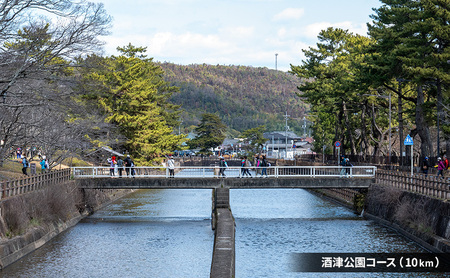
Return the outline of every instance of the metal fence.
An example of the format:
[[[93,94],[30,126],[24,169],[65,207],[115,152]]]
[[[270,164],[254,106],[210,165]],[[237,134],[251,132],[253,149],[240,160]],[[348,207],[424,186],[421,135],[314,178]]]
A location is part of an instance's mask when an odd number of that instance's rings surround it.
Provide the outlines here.
[[[268,174],[263,176],[279,178],[284,177],[298,178],[305,177],[343,177],[354,178],[365,177],[375,177],[376,170],[376,166],[356,166],[352,167],[330,166],[275,166],[271,167],[230,167],[224,168],[224,173],[226,177],[230,177],[239,178],[243,177],[243,169],[248,169],[252,177],[261,177],[264,168]],[[174,168],[175,178],[205,178],[218,177],[220,174],[220,167],[214,166],[179,166]],[[113,170],[109,167],[73,167],[72,171],[74,178],[96,178],[119,177],[120,173],[115,169]],[[127,170],[129,171],[122,170],[122,177],[148,178],[155,177],[170,177],[169,169],[162,167],[134,167]]]
[[[63,183],[69,180],[71,176],[71,169],[64,169],[62,170],[57,170],[35,175],[28,176],[21,178],[13,180],[0,181],[0,195],[2,199],[5,198],[14,196],[41,189],[47,186],[55,184]]]
[[[276,178],[327,177],[376,178],[376,183],[426,195],[435,198],[446,199],[450,199],[450,182],[448,178],[438,178],[435,176],[426,176],[417,174],[413,176],[407,173],[379,170],[373,166],[358,166],[350,167],[328,166],[274,166],[266,168],[268,176]],[[118,173],[114,171],[114,176],[111,176],[110,167],[74,167],[71,169],[64,169],[21,178],[13,180],[0,181],[0,193],[1,198],[5,198],[26,193],[31,191],[38,190],[50,185],[67,182],[72,176],[75,178],[95,178],[118,177]],[[175,178],[207,178],[218,177],[220,168],[211,166],[207,167],[182,166],[175,168]],[[142,177],[170,177],[169,172],[167,168],[161,167],[134,167],[133,176],[137,178]],[[227,167],[224,172],[227,177],[242,178],[242,169],[248,169],[252,176],[260,177],[263,168],[247,167]],[[127,177],[125,169],[122,174]],[[131,178],[131,168],[129,176]]]

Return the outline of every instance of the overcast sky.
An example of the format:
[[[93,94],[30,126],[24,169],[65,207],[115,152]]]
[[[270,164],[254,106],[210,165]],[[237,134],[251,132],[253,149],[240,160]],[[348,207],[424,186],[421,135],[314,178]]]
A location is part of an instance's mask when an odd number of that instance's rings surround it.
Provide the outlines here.
[[[147,55],[157,61],[187,65],[188,64],[239,65],[259,67],[275,68],[275,54],[278,53],[277,62],[278,70],[286,71],[290,69],[290,64],[299,65],[304,58],[301,50],[316,45],[318,32],[331,26],[347,29],[354,33],[366,35],[367,31],[366,23],[371,21],[369,15],[373,14],[372,8],[377,8],[382,4],[377,0],[101,0],[92,1],[104,3],[107,13],[113,17],[113,26],[110,36],[104,38],[106,55],[116,55],[116,47],[130,44],[147,47]]]

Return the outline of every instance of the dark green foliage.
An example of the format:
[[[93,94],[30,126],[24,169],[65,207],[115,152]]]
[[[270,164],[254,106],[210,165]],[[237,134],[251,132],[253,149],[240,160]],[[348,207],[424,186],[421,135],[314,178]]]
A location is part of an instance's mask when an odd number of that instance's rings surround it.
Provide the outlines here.
[[[400,155],[406,150],[402,144],[406,134],[418,135],[417,141],[423,156],[435,155],[434,126],[439,118],[441,131],[443,131],[448,153],[450,152],[448,105],[449,101],[448,85],[450,80],[450,53],[448,49],[450,32],[450,0],[432,0],[410,1],[406,0],[381,0],[381,7],[374,10],[373,21],[368,24],[369,37],[355,35],[346,30],[329,28],[320,32],[316,49],[312,47],[303,51],[306,58],[300,66],[291,66],[291,71],[306,81],[299,88],[302,98],[311,105],[310,117],[314,124],[315,150],[319,152],[323,145],[328,145],[337,140],[342,141],[342,152],[351,154]]]
[[[97,93],[97,101],[107,116],[106,120],[118,126],[121,132],[127,139],[125,145],[137,165],[152,162],[157,162],[161,160],[161,155],[178,148],[184,140],[184,136],[174,134],[174,126],[176,126],[179,115],[178,106],[169,103],[168,99],[177,88],[169,85],[163,79],[164,72],[151,58],[147,58],[145,54],[146,49],[130,45],[118,49],[122,54],[116,57],[104,58],[104,65],[90,75],[90,81],[102,84],[101,89]]]
[[[263,149],[262,148],[267,141],[267,139],[263,137],[263,135],[266,129],[265,126],[260,126],[258,127],[246,130],[242,133],[242,137],[246,139],[253,148],[254,151],[259,152]]]
[[[354,195],[353,202],[353,206],[355,211],[359,214],[360,214],[364,211],[365,207],[366,196],[367,194],[367,190],[363,190],[363,191]]]
[[[225,132],[227,127],[220,119],[216,114],[206,113],[202,115],[201,122],[199,126],[195,128],[195,132],[198,136],[192,140],[188,142],[190,148],[201,148],[201,152],[207,152],[210,148],[214,148],[222,144],[225,138]]]

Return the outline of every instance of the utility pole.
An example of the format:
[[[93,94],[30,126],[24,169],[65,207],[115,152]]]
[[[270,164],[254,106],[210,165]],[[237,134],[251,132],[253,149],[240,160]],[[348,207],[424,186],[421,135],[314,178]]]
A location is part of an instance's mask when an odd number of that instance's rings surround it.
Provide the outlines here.
[[[392,152],[391,135],[391,103],[391,92],[389,92],[389,98],[388,96],[389,104],[389,157],[388,155],[389,163],[389,167],[391,170],[391,158]]]
[[[307,136],[306,127],[306,117],[303,117],[303,122],[304,136],[306,137]]]
[[[290,115],[287,114],[287,110],[285,116],[285,159],[287,159],[287,149],[288,151],[287,142],[287,134],[289,127],[287,124],[287,121],[290,116]]]
[[[276,53],[275,56],[275,69],[277,72],[277,59],[278,53]]]

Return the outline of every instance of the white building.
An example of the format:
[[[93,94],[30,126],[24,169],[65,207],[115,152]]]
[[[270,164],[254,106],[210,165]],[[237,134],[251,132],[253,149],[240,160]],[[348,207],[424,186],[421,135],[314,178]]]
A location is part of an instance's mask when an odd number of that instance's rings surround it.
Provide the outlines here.
[[[264,138],[268,139],[264,147],[264,150],[268,157],[274,158],[278,158],[293,159],[295,156],[305,154],[311,154],[312,145],[307,141],[303,138],[298,136],[293,132],[277,131],[272,132],[267,132],[263,134]]]

